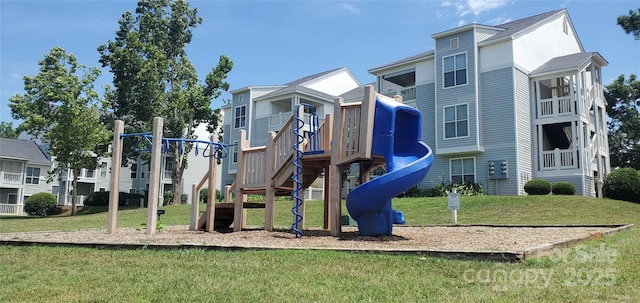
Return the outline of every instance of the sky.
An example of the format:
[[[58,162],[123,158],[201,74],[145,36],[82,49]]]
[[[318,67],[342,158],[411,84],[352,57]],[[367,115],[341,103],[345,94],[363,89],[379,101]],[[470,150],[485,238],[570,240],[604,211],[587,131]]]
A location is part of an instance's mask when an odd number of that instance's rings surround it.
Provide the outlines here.
[[[192,42],[186,48],[188,57],[196,67],[201,80],[217,63],[220,55],[225,54],[235,64],[227,79],[232,90],[252,85],[279,85],[313,74],[346,66],[363,85],[374,82],[376,78],[368,73],[369,69],[433,49],[434,43],[432,34],[472,23],[495,25],[565,7],[586,52],[598,51],[610,64],[603,68],[603,83],[609,84],[620,75],[640,74],[640,41],[625,33],[616,22],[616,18],[640,7],[639,1],[536,0],[365,1],[193,1],[189,4],[197,9],[204,22],[194,29]],[[23,75],[35,76],[38,72],[38,62],[56,45],[75,55],[79,62],[89,67],[100,67],[97,47],[115,39],[118,18],[126,11],[135,11],[137,0],[38,1],[32,0],[0,0],[0,121],[13,122],[8,104],[11,96],[25,93]],[[96,90],[102,95],[102,87],[111,83],[112,75],[107,68],[102,68],[102,75],[95,84]],[[220,107],[231,95],[226,93],[212,103],[213,108]],[[14,121],[15,128],[21,121]]]

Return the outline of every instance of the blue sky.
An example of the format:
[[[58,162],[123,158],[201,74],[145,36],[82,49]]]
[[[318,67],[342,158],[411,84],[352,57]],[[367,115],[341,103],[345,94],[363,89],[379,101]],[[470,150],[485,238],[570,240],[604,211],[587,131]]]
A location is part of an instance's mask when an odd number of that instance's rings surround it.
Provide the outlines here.
[[[228,55],[235,65],[227,80],[233,89],[254,85],[278,85],[312,74],[339,67],[348,67],[363,84],[376,81],[366,70],[434,48],[432,34],[474,22],[487,25],[495,25],[556,9],[566,8],[586,51],[597,51],[610,63],[603,71],[605,85],[621,74],[640,74],[640,42],[625,33],[616,23],[616,18],[640,7],[639,1],[606,1],[568,0],[562,1],[480,0],[450,1],[190,1],[191,7],[197,7],[205,22],[195,29],[192,42],[187,48],[187,54],[196,67],[202,79],[216,64],[220,54]],[[12,121],[8,101],[12,95],[24,93],[22,76],[26,75],[35,76],[38,71],[38,63],[52,47],[58,46],[75,55],[82,64],[99,67],[97,47],[114,38],[118,19],[125,10],[135,11],[137,0],[40,1],[23,1],[0,0],[0,121]],[[96,84],[97,89],[111,82],[111,74],[104,68],[103,73]],[[212,107],[218,107],[223,103],[217,99]]]

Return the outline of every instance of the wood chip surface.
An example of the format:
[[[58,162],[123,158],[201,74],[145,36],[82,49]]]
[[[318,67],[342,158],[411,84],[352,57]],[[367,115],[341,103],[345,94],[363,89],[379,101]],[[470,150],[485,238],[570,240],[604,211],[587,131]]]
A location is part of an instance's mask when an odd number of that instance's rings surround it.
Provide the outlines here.
[[[520,252],[601,234],[611,231],[612,227],[510,227],[478,226],[459,226],[393,227],[393,235],[376,237],[358,236],[356,227],[343,227],[341,238],[331,237],[326,229],[306,229],[301,238],[296,238],[290,230],[282,229],[270,232],[259,229],[250,229],[239,232],[220,232],[208,233],[201,231],[190,231],[187,226],[168,226],[158,233],[149,236],[144,231],[133,228],[119,228],[115,234],[108,234],[105,229],[92,229],[67,232],[44,232],[0,233],[0,241],[24,241],[63,243],[102,244],[132,244],[181,245],[258,248],[306,248],[352,250],[388,250],[459,251],[468,252],[501,251]]]

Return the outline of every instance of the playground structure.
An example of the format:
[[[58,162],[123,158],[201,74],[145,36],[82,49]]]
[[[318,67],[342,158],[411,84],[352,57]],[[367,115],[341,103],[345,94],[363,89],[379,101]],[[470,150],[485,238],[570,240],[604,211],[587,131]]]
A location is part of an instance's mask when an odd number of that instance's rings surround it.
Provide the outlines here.
[[[304,106],[297,106],[293,116],[286,122],[279,132],[270,132],[266,146],[250,147],[243,129],[240,133],[237,149],[238,158],[236,179],[233,185],[236,193],[234,211],[233,231],[240,231],[244,226],[244,197],[248,194],[265,194],[265,230],[273,230],[275,195],[292,195],[294,200],[292,229],[298,238],[304,226],[304,192],[324,171],[324,227],[334,236],[339,236],[341,232],[342,203],[341,190],[342,172],[350,164],[359,163],[361,185],[353,189],[347,197],[347,210],[357,222],[360,235],[391,235],[393,224],[404,224],[403,214],[391,208],[391,199],[414,186],[424,178],[432,163],[432,154],[430,148],[420,141],[421,116],[418,110],[403,104],[400,96],[390,98],[376,93],[372,86],[365,86],[364,101],[344,103],[342,98],[336,98],[334,105],[334,114],[326,114],[323,124],[317,126],[313,111],[304,122]],[[385,164],[388,173],[370,181],[369,171]]]
[[[360,171],[360,184],[347,195],[346,207],[358,226],[360,235],[374,236],[391,234],[393,224],[405,224],[403,214],[392,208],[391,199],[414,186],[424,178],[432,163],[432,154],[430,148],[420,141],[421,116],[418,110],[403,104],[400,95],[392,98],[377,94],[372,86],[365,86],[364,101],[345,103],[342,98],[335,98],[334,114],[326,114],[323,124],[319,125],[313,108],[307,120],[304,111],[305,104],[296,106],[294,114],[284,125],[279,132],[269,132],[267,146],[250,147],[244,130],[240,130],[239,141],[237,147],[237,170],[235,183],[225,188],[226,203],[208,203],[204,214],[198,218],[199,210],[198,191],[208,179],[209,188],[215,188],[216,152],[212,144],[209,171],[199,184],[192,184],[192,208],[190,229],[213,232],[217,222],[219,226],[229,226],[232,215],[233,231],[239,231],[246,226],[246,209],[260,207],[265,209],[265,230],[272,231],[274,227],[275,196],[291,195],[294,200],[292,229],[299,238],[304,228],[304,191],[324,173],[324,227],[333,236],[340,236],[342,211],[341,183],[343,170],[352,163],[358,163]],[[147,234],[153,234],[157,223],[157,194],[161,144],[162,132],[162,118],[155,118],[152,140],[147,227]],[[108,233],[115,233],[115,214],[117,210],[117,195],[110,195]],[[122,127],[116,121],[113,155],[122,153],[115,146],[121,139]],[[369,181],[370,171],[385,164],[388,173]],[[248,194],[265,194],[265,203],[245,203]],[[118,193],[117,182],[113,177],[120,174],[112,172],[111,193]],[[113,167],[120,168],[119,157],[113,156]],[[215,201],[215,190],[209,190],[209,201]],[[231,193],[235,188],[235,201],[230,201]]]

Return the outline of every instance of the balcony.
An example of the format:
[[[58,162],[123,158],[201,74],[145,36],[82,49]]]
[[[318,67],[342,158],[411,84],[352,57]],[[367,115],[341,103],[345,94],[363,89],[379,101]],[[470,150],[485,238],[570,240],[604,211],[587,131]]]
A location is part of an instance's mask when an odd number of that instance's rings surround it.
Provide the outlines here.
[[[548,170],[569,169],[578,168],[577,163],[575,160],[575,151],[572,149],[560,149],[556,148],[556,149],[548,151],[542,151],[541,170]]]
[[[21,204],[10,204],[0,203],[0,215],[23,215],[23,205]]]
[[[416,89],[413,85],[413,87],[406,87],[399,89],[393,90],[389,90],[385,92],[381,93],[384,95],[390,97],[394,97],[392,96],[398,95],[402,96],[403,103],[407,103],[411,104],[411,101],[415,101],[412,103],[415,104],[416,96]]]
[[[10,185],[21,185],[23,177],[22,173],[21,173],[0,172],[0,182],[1,184]]]
[[[546,99],[542,99],[537,102],[537,106],[538,118],[547,118],[564,116],[571,115],[574,113],[572,98],[569,96],[564,97],[554,97]]]

